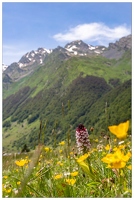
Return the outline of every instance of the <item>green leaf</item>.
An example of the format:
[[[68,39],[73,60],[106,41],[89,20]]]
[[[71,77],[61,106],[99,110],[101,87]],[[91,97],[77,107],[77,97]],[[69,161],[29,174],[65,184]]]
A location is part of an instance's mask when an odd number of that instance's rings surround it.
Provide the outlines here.
[[[97,187],[95,186],[100,184],[100,182],[99,182],[91,182],[87,184],[87,186],[92,187]]]

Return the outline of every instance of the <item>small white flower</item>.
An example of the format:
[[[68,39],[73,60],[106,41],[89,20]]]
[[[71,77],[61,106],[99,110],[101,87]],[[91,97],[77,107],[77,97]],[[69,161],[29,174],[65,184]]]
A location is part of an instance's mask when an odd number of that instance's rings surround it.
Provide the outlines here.
[[[65,172],[62,174],[66,177],[70,175],[70,172]]]
[[[18,189],[16,188],[14,188],[13,191],[15,194],[18,194]]]
[[[119,145],[124,143],[124,141],[121,141],[117,144]]]

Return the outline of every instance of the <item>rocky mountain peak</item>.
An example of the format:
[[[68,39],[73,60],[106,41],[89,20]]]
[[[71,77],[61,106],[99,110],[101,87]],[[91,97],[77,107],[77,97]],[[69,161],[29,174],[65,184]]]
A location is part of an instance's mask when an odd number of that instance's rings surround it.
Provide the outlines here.
[[[127,37],[123,37],[114,43],[110,43],[109,46],[109,48],[116,48],[124,50],[127,50],[132,48],[132,35],[128,35]]]
[[[114,43],[109,43],[109,45],[107,49],[102,55],[103,56],[110,59],[118,59],[116,60],[120,59],[125,52],[127,50],[131,50],[132,48],[132,35],[128,35],[128,36],[120,38],[119,40]]]
[[[70,43],[68,43],[65,47],[66,50],[71,53],[71,54],[84,56],[92,54],[99,54],[103,53],[103,51],[107,48],[103,46],[97,46],[89,45],[84,42],[81,40],[77,40],[75,41],[74,41]]]
[[[38,66],[43,64],[47,55],[48,57],[50,53],[60,53],[59,58],[59,59],[63,60],[67,59],[72,56],[81,56],[96,55],[100,55],[107,58],[112,59],[117,59],[121,58],[125,51],[131,49],[132,47],[132,35],[128,35],[127,37],[123,37],[114,43],[110,43],[108,48],[104,46],[95,46],[88,44],[87,44],[81,40],[76,40],[66,44],[65,47],[58,46],[58,47],[52,50],[49,50],[41,47],[36,50],[32,50],[31,52],[27,52],[26,54],[22,56],[18,63],[12,63],[11,65],[7,66],[2,65],[3,71],[4,71],[12,78],[16,80],[21,78],[19,77],[23,77],[30,73]]]
[[[52,52],[52,50],[48,50],[44,48],[38,48],[36,51],[32,50],[32,51],[27,53],[23,56],[22,57],[19,61],[18,63],[20,68],[26,67],[26,66],[34,64],[36,62],[38,64],[42,64],[45,57]]]

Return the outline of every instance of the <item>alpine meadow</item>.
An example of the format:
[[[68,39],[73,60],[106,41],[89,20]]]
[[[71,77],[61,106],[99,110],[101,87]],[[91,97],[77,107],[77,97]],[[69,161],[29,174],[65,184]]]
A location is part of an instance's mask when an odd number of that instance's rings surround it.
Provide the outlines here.
[[[81,40],[72,41],[71,43],[66,44],[64,48],[59,46],[55,49],[49,50],[42,48],[27,53],[20,59],[18,63],[14,62],[3,70],[3,131],[2,135],[3,139],[2,143],[3,147],[3,197],[75,197],[131,197],[131,148],[132,116],[131,112],[132,78],[132,36],[129,35],[120,39],[114,43],[110,43],[108,47],[88,45]],[[87,128],[91,145],[90,150],[79,155],[77,151],[75,133],[76,127],[82,123]]]

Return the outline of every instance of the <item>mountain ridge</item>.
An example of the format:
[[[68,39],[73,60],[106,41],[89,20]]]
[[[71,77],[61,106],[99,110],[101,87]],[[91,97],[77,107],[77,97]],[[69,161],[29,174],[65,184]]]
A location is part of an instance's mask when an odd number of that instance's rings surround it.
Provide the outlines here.
[[[53,51],[58,50],[63,52],[69,56],[77,56],[97,55],[101,55],[107,58],[112,59],[120,59],[125,51],[125,50],[133,48],[132,47],[132,35],[128,35],[128,36],[120,38],[119,40],[114,43],[109,43],[109,46],[107,47],[99,45],[97,46],[89,45],[84,42],[81,40],[71,41],[73,42],[68,43],[63,47],[58,46],[57,48],[53,49],[38,48],[37,50],[28,52],[24,55],[23,55],[19,61],[20,62],[15,62],[7,66],[3,64],[3,68],[2,70],[3,72],[8,74],[9,76],[15,80],[16,80],[21,77],[15,76],[14,75],[14,69],[15,67],[17,71],[21,71],[22,76],[28,74],[34,70],[34,68],[38,66],[38,65],[42,65],[46,57],[47,56],[53,52]]]

